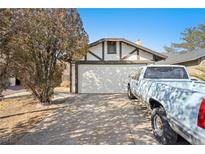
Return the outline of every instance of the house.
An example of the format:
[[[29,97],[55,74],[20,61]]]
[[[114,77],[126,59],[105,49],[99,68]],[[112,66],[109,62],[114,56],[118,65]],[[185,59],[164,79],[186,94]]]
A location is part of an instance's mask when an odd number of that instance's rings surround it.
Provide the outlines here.
[[[172,53],[168,53],[167,56],[168,58],[165,60],[161,60],[163,61],[156,62],[156,64],[172,64],[183,65],[187,67],[190,74],[202,73],[200,71],[196,70],[196,67],[203,66],[205,66],[205,49],[198,49],[196,50],[195,50],[187,52]]]
[[[161,60],[165,60],[167,56],[137,44],[125,39],[121,38],[104,38],[89,44],[89,50],[85,56],[80,60],[72,63],[70,67],[70,91],[74,93],[125,93],[127,89],[127,85],[128,75],[135,70],[140,66],[154,63]]]
[[[10,86],[17,86],[21,85],[21,84],[20,80],[16,79],[18,78],[12,77],[10,78],[9,79]]]

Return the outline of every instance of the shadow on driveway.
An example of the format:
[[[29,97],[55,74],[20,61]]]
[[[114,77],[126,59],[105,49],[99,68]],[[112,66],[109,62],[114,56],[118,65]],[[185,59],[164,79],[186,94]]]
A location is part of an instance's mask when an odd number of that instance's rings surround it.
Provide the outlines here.
[[[158,144],[153,137],[151,129],[150,114],[146,107],[136,101],[132,101],[128,100],[126,95],[122,94],[106,94],[102,95],[96,94],[82,94],[74,96],[75,98],[67,101],[67,107],[60,109],[58,109],[47,116],[47,118],[41,122],[35,128],[30,130],[27,134],[19,140],[16,144],[114,144]]]

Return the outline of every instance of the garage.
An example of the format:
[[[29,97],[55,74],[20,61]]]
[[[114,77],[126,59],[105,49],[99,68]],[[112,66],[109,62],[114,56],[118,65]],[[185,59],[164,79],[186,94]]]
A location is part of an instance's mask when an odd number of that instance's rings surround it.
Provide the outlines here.
[[[125,93],[127,89],[128,76],[131,72],[135,71],[138,67],[143,66],[142,64],[106,64],[96,65],[80,64],[78,67],[78,93]]]

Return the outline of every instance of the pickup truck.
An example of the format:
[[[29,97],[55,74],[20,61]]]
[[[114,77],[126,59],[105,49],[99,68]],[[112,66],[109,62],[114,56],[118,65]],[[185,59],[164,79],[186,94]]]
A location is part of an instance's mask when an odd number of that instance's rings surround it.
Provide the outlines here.
[[[149,65],[140,67],[133,73],[129,76],[128,87],[128,97],[132,99],[136,98],[147,106],[152,112],[151,117],[151,124],[155,138],[162,144],[176,144],[179,135],[192,144],[205,144],[205,82],[194,80],[191,79],[185,67],[180,65]]]

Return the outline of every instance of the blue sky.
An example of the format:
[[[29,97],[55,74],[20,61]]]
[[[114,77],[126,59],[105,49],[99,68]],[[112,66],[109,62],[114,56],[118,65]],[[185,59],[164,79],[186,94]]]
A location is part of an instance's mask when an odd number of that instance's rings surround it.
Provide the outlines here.
[[[144,46],[150,48],[159,52],[164,52],[163,45],[170,45],[171,42],[181,42],[181,37],[180,33],[184,31],[186,28],[196,26],[201,23],[205,22],[205,9],[107,9],[82,9],[78,9],[83,21],[86,32],[89,34],[89,38],[90,42],[92,42],[105,37],[116,37],[125,38],[131,41],[135,42],[139,39],[141,40]]]

